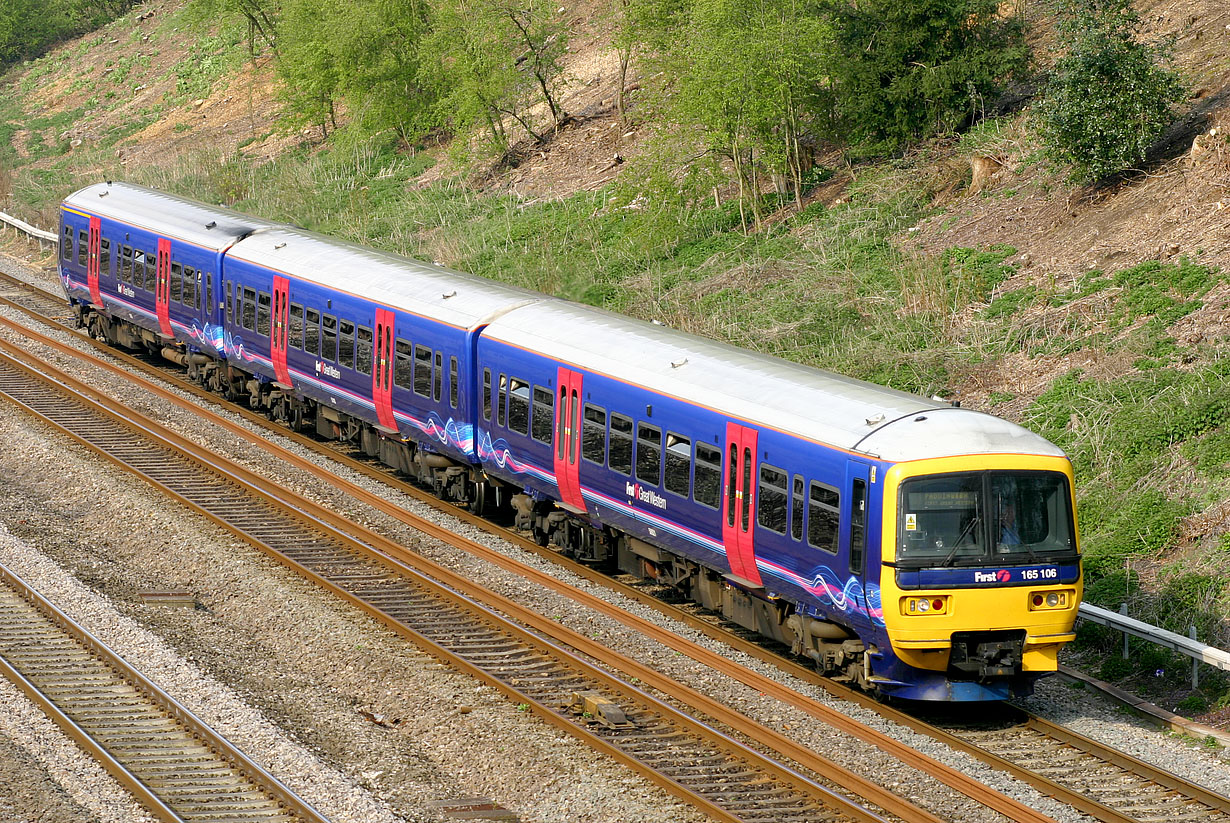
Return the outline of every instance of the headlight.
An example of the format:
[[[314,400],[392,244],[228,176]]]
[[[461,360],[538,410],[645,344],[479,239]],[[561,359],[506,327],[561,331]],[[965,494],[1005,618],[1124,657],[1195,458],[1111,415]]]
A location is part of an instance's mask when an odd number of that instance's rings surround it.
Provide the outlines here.
[[[929,596],[917,596],[903,597],[900,602],[902,615],[946,614],[949,608],[948,603],[949,598],[946,594],[942,596],[931,595]]]
[[[1051,610],[1066,609],[1074,605],[1075,597],[1075,590],[1058,590],[1060,591],[1032,592],[1029,596],[1029,610]]]

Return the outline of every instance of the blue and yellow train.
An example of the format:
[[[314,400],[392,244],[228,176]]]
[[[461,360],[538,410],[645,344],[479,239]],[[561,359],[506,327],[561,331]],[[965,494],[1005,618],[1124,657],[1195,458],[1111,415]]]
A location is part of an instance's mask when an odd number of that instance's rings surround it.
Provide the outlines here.
[[[995,700],[1029,693],[1036,679],[1055,670],[1057,650],[1071,639],[1082,586],[1070,464],[1058,447],[1003,419],[821,371],[602,311],[131,185],[101,182],[66,197],[61,209],[60,272],[82,324],[97,337],[164,356],[185,366],[195,379],[294,428],[351,441],[448,498],[484,512],[503,511],[539,540],[579,559],[659,580],[742,625],[783,642],[830,674],[884,695],[923,700]]]

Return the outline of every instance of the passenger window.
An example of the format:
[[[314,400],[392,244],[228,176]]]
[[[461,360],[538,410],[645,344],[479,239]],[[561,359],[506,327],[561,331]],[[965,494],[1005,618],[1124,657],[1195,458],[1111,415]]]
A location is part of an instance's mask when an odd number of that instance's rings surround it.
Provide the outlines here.
[[[667,490],[684,497],[688,496],[690,489],[690,479],[692,456],[690,439],[668,432],[666,442],[665,485]]]
[[[138,287],[143,287],[143,282],[139,278],[135,284],[133,281],[133,250],[131,246],[124,245],[120,247],[119,270],[120,279],[128,283],[136,285]]]
[[[497,411],[497,425],[501,427],[505,426],[507,398],[507,382],[506,375],[501,374],[499,380],[498,400]]]
[[[260,292],[258,296],[257,319],[257,334],[267,337],[270,336],[271,322],[271,299],[268,293]]]
[[[419,345],[415,347],[414,384],[415,393],[430,400],[431,376],[432,351],[427,347]]]
[[[177,303],[182,302],[183,290],[183,273],[181,264],[174,261],[171,265],[171,283],[170,300]]]
[[[539,386],[535,386],[533,392],[532,436],[535,440],[551,445],[554,422],[554,397],[552,392]]]
[[[606,450],[606,412],[603,408],[587,403],[584,408],[584,417],[582,443],[582,454],[583,458],[600,465],[605,464]]]
[[[715,447],[703,442],[696,442],[693,498],[696,502],[714,509],[718,509],[720,502],[721,472],[721,451]]]
[[[304,348],[304,309],[302,305],[292,303],[290,306],[289,327],[289,346],[298,349]]]
[[[509,385],[508,412],[508,429],[523,434],[529,434],[529,412],[530,390],[528,383],[516,378],[510,378]]]
[[[78,243],[77,247],[78,257],[78,264],[83,268],[87,266],[88,258],[88,232],[84,230],[80,230],[78,237]]]
[[[807,522],[808,544],[831,554],[836,554],[838,549],[838,540],[840,509],[839,494],[835,489],[814,481],[810,484],[810,499]]]
[[[256,329],[256,293],[254,289],[244,288],[242,292],[243,298],[240,307],[242,320],[241,324],[243,328],[253,331]]]
[[[641,481],[651,483],[656,486],[661,484],[661,443],[662,435],[660,429],[642,422],[638,427],[636,459],[636,478]]]
[[[779,534],[786,534],[788,497],[787,492],[787,476],[785,472],[762,463],[760,470],[760,482],[758,496],[758,525]]]
[[[232,281],[226,281],[225,288],[225,313],[226,322],[229,324],[233,323],[232,292]]]
[[[304,347],[306,352],[315,356],[319,356],[320,352],[320,340],[319,327],[320,317],[319,313],[315,310],[308,308],[305,310]]]
[[[63,236],[61,240],[61,255],[62,259],[71,261],[73,252],[73,227],[66,224],[63,228]]]
[[[183,305],[190,307],[197,307],[196,290],[196,273],[194,268],[185,265],[183,272]]]
[[[133,254],[133,284],[141,286],[146,290],[151,292],[155,292],[155,279],[153,274],[147,275],[145,253],[139,249],[134,249]]]
[[[736,520],[736,507],[738,496],[737,474],[738,456],[737,443],[730,443],[728,447],[728,460],[727,471],[728,475],[727,498],[727,527],[734,527]]]
[[[106,239],[100,239],[100,272],[107,276],[111,276],[110,259],[110,241]]]
[[[370,375],[372,371],[373,359],[373,335],[371,329],[359,326],[357,332],[356,366],[359,372]]]
[[[851,524],[849,569],[853,574],[860,574],[863,570],[865,549],[866,487],[865,481],[861,479],[855,479],[852,484],[851,502],[852,514]]]
[[[459,378],[458,359],[455,357],[450,357],[449,382],[449,395],[451,408],[457,409],[459,400]]]
[[[327,314],[322,316],[322,351],[321,356],[323,360],[336,361],[337,357],[337,321],[335,317]]]
[[[355,337],[355,327],[352,322],[342,319],[340,322],[339,364],[345,367],[353,369],[354,365]]]
[[[631,419],[619,414],[611,413],[610,421],[609,468],[622,474],[631,474],[632,469],[633,435],[633,424]]]
[[[801,475],[794,475],[793,480],[791,508],[791,538],[796,541],[801,541],[803,536],[805,504],[805,484]]]
[[[433,377],[433,396],[435,401],[440,402],[442,395],[442,375],[443,371],[442,364],[442,353],[439,351],[435,351],[434,360],[435,367]]]
[[[491,373],[490,369],[483,369],[483,409],[482,413],[484,421],[490,422],[492,414],[492,396]]]
[[[394,381],[397,386],[410,391],[413,386],[412,373],[413,369],[412,346],[406,341],[398,337],[395,342],[395,376]]]
[[[200,275],[204,278],[206,293],[206,310],[209,317],[212,318],[215,311],[215,305],[212,285],[213,281],[210,273],[201,272]]]

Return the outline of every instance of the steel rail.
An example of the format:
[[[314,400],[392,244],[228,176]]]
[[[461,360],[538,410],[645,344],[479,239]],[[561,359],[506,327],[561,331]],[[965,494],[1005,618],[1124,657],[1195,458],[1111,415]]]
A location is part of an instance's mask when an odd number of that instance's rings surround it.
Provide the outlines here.
[[[248,492],[283,508],[317,530],[346,541],[356,549],[446,599],[501,624],[502,629],[559,657],[567,656],[562,649],[498,615],[496,609],[524,620],[527,626],[618,668],[677,699],[695,703],[693,708],[764,744],[780,743],[787,758],[797,753],[801,764],[904,820],[938,823],[939,819],[879,786],[811,752],[775,732],[706,697],[674,683],[646,666],[615,654],[595,642],[431,562],[406,552],[387,538],[366,531],[289,490],[204,450],[191,441],[128,409],[121,413],[100,403],[116,406],[117,401],[44,363],[38,368],[51,374],[42,377],[95,403],[95,411],[246,487]],[[680,727],[701,735],[741,760],[856,820],[877,821],[883,819],[787,766],[778,763],[733,738],[672,708],[654,697],[573,656],[568,663],[609,688],[630,695]],[[596,740],[594,744],[720,820],[741,820],[668,778],[664,782],[661,775]],[[327,585],[328,581],[267,547],[263,542],[151,477],[143,475],[147,481],[299,571]],[[590,741],[592,733],[505,683],[496,687],[532,708],[555,725]],[[457,667],[482,677],[480,672],[398,620],[382,614],[377,618]],[[136,471],[44,414],[39,417],[128,471]],[[401,560],[410,559],[439,573],[444,580],[435,582]],[[18,360],[31,357],[13,345],[0,340],[0,349]],[[41,377],[34,368],[13,363],[33,377]],[[369,613],[381,611],[347,597]],[[365,536],[375,547],[369,546],[349,532]],[[328,584],[330,590],[345,596],[344,590]]]
[[[305,823],[327,823],[327,819],[274,776],[202,721],[189,709],[158,686],[7,567],[0,565],[0,584],[12,591],[36,613],[139,692],[161,713],[182,728],[222,763],[228,764],[250,784],[268,797],[289,815]],[[125,765],[122,758],[111,751],[29,678],[18,666],[0,653],[0,672],[17,686],[67,734],[93,757],[155,816],[169,823],[180,823],[207,815],[217,816],[218,810],[182,814],[171,807],[176,801],[165,797]]]
[[[936,778],[940,782],[1019,823],[1044,823],[1053,819],[880,731],[871,728],[784,685],[587,592],[563,582],[542,571],[454,533],[340,477],[228,419],[208,411],[153,382],[143,381],[144,388],[181,408],[208,415],[210,421],[264,449],[271,450],[288,463],[334,485],[349,496],[433,538],[500,566],[603,614],[707,666],[811,715],[821,722],[876,747],[895,758]],[[583,565],[568,560],[568,567],[593,582],[612,587],[641,603],[660,610],[729,644],[733,636],[679,609],[664,610],[662,602]],[[831,682],[810,669],[788,661],[758,645],[739,640],[738,649],[781,667],[813,684],[834,692]],[[377,535],[364,539],[389,543],[380,548],[408,563],[421,563],[422,558]],[[561,556],[505,529],[499,535],[539,554],[559,561]],[[447,503],[444,509],[474,525],[491,531],[491,523]],[[343,458],[348,466],[386,482],[390,476],[352,458]],[[632,660],[632,675],[650,684],[660,675]],[[78,358],[80,351],[40,334],[38,341]],[[303,445],[319,449],[319,442],[279,427],[275,429]],[[214,402],[215,396],[184,380],[178,387]],[[418,499],[438,505],[441,501],[408,485],[403,488]],[[129,380],[132,373],[111,363],[96,364]],[[266,417],[240,409],[245,418],[268,427]],[[799,749],[790,739],[773,732],[783,750]],[[132,365],[148,370],[146,362],[121,352],[119,356]],[[97,349],[114,356],[118,352],[106,344],[90,340]],[[859,699],[860,704],[882,713],[880,704]],[[548,620],[539,630],[551,631],[559,625]],[[438,565],[429,573],[453,575]],[[336,524],[345,528],[350,522],[340,517]],[[596,645],[582,635],[577,642]],[[1126,823],[1111,816],[1107,823]],[[713,717],[717,708],[706,711]]]

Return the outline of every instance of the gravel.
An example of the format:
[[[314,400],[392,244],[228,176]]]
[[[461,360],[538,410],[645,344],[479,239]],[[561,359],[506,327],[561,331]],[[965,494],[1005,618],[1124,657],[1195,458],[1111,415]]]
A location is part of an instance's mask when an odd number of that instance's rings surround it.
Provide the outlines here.
[[[45,471],[27,471],[18,484],[33,504],[62,509],[54,515],[75,520],[88,552],[39,546],[181,651],[192,655],[211,675],[241,691],[274,719],[314,746],[326,741],[330,757],[351,774],[379,773],[369,785],[382,798],[422,797],[402,773],[391,781],[387,759],[365,768],[361,752],[371,739],[389,735],[342,722],[345,706],[317,704],[321,688],[311,678],[337,678],[335,702],[398,720],[394,728],[415,727],[415,757],[446,772],[472,793],[488,794],[516,809],[525,820],[698,819],[695,813],[646,789],[630,774],[591,756],[567,737],[544,747],[571,749],[559,759],[570,767],[567,776],[544,776],[541,755],[519,740],[539,726],[483,689],[453,678],[447,686],[434,686],[432,679],[450,674],[419,658],[416,672],[390,671],[412,654],[390,636],[356,642],[353,632],[372,631],[365,623],[200,519],[176,510],[148,489],[41,432],[21,437],[8,420],[0,429],[0,466],[38,466],[27,454],[40,450],[65,478],[54,482]],[[135,390],[122,381],[76,364],[70,370],[198,441],[429,556],[677,678],[800,741],[845,766],[904,794],[945,819],[972,821],[1001,819],[929,778],[856,741],[821,727],[809,716],[721,676],[599,614],[458,550],[434,542],[385,516],[359,507],[338,488],[290,469],[233,435],[201,426],[194,416]],[[587,590],[850,715],[1066,823],[1087,818],[964,755],[791,678],[774,667],[741,654],[541,559],[335,465],[334,472],[454,531]],[[1089,694],[1044,681],[1030,707],[1095,737],[1082,726],[1111,729],[1120,740],[1107,741],[1174,771],[1177,760],[1195,777],[1224,779],[1226,762],[1094,705]],[[167,619],[165,611],[131,605],[133,587],[192,588],[205,608],[180,620]],[[52,521],[21,531],[29,540],[56,527]],[[85,512],[68,502],[84,497],[93,501]],[[389,689],[398,673],[410,681]],[[621,789],[602,800],[612,781]],[[632,798],[649,806],[633,812]]]

